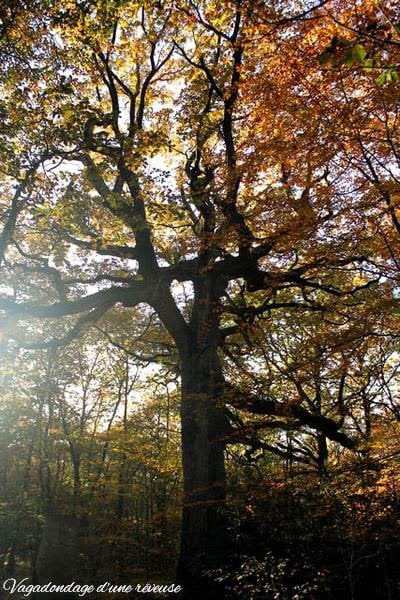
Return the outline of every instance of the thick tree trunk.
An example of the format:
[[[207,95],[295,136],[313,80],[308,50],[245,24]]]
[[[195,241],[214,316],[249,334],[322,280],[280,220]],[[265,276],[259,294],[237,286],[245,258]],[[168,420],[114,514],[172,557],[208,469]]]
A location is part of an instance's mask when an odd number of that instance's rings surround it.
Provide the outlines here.
[[[184,322],[168,291],[164,291],[162,301],[155,306],[159,316],[175,340],[180,354],[182,396],[181,403],[182,456],[183,466],[184,490],[181,542],[181,550],[177,572],[179,583],[184,586],[183,597],[187,600],[222,600],[222,595],[205,584],[204,571],[215,567],[223,561],[226,548],[223,509],[225,504],[226,480],[224,459],[225,437],[229,430],[229,424],[222,401],[223,377],[218,355],[220,336],[219,324],[220,306],[220,297],[224,294],[227,281],[210,273],[207,267],[209,258],[206,251],[198,264],[198,276],[193,280],[194,290],[193,305],[189,325]]]
[[[210,600],[215,597],[212,590],[204,588],[204,571],[214,567],[223,561],[226,549],[224,521],[222,510],[224,506],[226,481],[224,459],[224,436],[227,432],[227,422],[223,408],[218,401],[220,386],[219,366],[215,347],[206,347],[184,360],[182,366],[182,393],[181,416],[184,483],[184,500],[181,547],[181,553],[178,571],[179,578],[185,589],[185,597],[194,600],[206,597]],[[219,592],[218,599],[222,598]]]

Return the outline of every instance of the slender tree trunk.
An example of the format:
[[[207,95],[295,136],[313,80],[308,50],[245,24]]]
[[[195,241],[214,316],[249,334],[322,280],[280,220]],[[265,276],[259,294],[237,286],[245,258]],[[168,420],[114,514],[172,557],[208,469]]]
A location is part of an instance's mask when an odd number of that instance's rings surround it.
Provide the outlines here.
[[[5,567],[5,574],[6,578],[13,577],[14,577],[16,569],[16,558],[15,545],[15,541],[12,541],[12,543],[8,554],[7,561]]]
[[[318,449],[317,461],[318,465],[318,469],[319,477],[321,481],[325,479],[327,475],[327,471],[326,462],[329,456],[326,436],[322,433],[318,433],[317,441]]]

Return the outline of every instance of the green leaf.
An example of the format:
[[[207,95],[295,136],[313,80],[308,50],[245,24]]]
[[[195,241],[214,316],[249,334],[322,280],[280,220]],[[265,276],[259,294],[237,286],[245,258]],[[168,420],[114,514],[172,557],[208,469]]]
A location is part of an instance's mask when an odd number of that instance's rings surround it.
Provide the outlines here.
[[[378,77],[377,76],[376,82],[378,86],[382,86],[387,83],[397,83],[399,80],[399,75],[396,68],[391,67],[386,69],[382,71]]]
[[[378,86],[382,86],[386,83],[387,79],[387,75],[386,71],[384,71],[377,77],[376,82]]]
[[[354,62],[353,51],[351,50],[347,52],[343,60],[343,64],[347,66],[352,66]]]
[[[367,52],[364,47],[364,46],[360,44],[357,44],[353,47],[352,52],[352,56],[355,63],[361,64],[363,63],[367,54]]]
[[[363,70],[366,72],[370,72],[374,69],[375,63],[374,64],[374,59],[371,58],[364,61],[363,66]]]

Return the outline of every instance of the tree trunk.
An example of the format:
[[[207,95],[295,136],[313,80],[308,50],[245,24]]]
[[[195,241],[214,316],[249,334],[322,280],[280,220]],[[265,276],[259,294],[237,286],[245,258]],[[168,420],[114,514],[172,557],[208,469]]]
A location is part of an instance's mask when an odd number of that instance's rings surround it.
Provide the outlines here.
[[[198,276],[193,280],[194,296],[189,325],[184,322],[168,290],[164,290],[163,299],[155,307],[160,318],[164,323],[175,341],[179,350],[181,371],[181,423],[184,493],[181,538],[181,549],[177,570],[178,580],[184,589],[182,597],[188,600],[222,600],[222,594],[207,586],[204,571],[215,567],[223,561],[226,548],[223,509],[225,504],[226,480],[224,459],[225,437],[229,430],[229,422],[226,416],[222,398],[224,380],[218,356],[218,349],[220,338],[219,320],[220,310],[220,297],[224,294],[227,282],[223,277],[212,275],[207,267],[209,258],[207,250],[198,261]]]
[[[217,597],[209,587],[205,590],[204,571],[221,563],[226,549],[224,521],[222,511],[225,502],[226,482],[224,459],[224,442],[222,438],[227,434],[227,421],[223,408],[218,401],[221,381],[219,375],[220,371],[215,344],[194,353],[182,363],[182,392],[181,415],[184,484],[184,500],[181,545],[181,553],[178,570],[179,579],[184,587],[184,597],[194,600],[206,597],[210,600]],[[217,599],[221,599],[220,592]]]
[[[59,514],[49,514],[46,519],[40,544],[35,566],[35,583],[43,585],[50,581],[56,584],[66,584],[70,583],[77,577],[78,571],[79,541],[79,522],[77,517]],[[74,595],[66,594],[57,594],[57,597],[64,598],[74,598]],[[55,595],[42,593],[39,597],[48,598],[52,597]]]

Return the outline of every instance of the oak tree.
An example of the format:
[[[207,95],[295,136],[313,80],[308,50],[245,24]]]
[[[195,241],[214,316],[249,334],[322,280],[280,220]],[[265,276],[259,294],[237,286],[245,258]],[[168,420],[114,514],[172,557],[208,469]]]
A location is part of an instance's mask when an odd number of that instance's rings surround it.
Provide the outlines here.
[[[2,275],[0,307],[5,316],[3,337],[30,349],[65,345],[91,327],[128,308],[136,321],[152,319],[159,333],[158,351],[175,348],[181,384],[181,417],[184,496],[179,576],[190,598],[205,597],[200,584],[202,570],[223,561],[226,551],[222,511],[226,495],[225,446],[234,441],[238,425],[234,410],[294,420],[322,437],[354,449],[358,441],[343,428],[344,422],[303,398],[270,398],[262,388],[249,392],[227,376],[221,350],[240,338],[255,319],[269,317],[276,309],[322,315],[331,320],[350,319],[371,290],[391,307],[393,285],[381,270],[393,268],[381,243],[372,242],[371,227],[387,228],[387,215],[396,229],[394,170],[388,184],[381,161],[393,150],[392,111],[380,127],[388,132],[384,143],[372,136],[371,109],[359,100],[364,94],[374,106],[378,121],[395,91],[382,89],[368,72],[357,79],[338,62],[332,70],[320,56],[330,44],[332,56],[336,27],[346,31],[353,64],[364,60],[352,22],[355,16],[338,2],[300,3],[295,10],[285,1],[274,6],[245,0],[168,2],[129,0],[67,2],[11,3],[2,16],[2,145],[3,229],[0,240]],[[373,298],[359,318],[370,332]],[[355,110],[362,113],[361,127],[352,118]],[[349,101],[346,86],[353,86]]]

